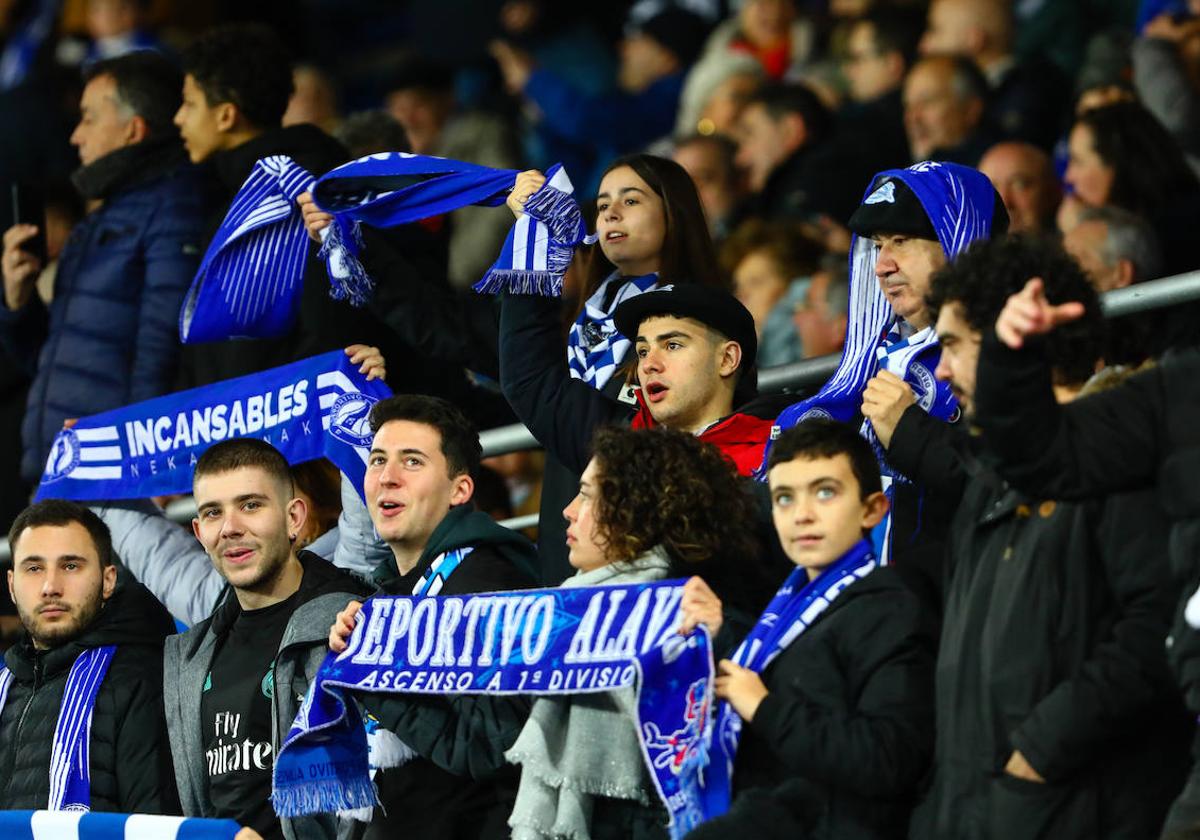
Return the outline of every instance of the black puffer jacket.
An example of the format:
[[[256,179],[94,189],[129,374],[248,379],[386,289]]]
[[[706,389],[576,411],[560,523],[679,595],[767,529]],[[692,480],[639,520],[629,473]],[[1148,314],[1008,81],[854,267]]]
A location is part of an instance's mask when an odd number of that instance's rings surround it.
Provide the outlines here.
[[[5,653],[5,663],[14,676],[0,721],[0,809],[45,809],[48,801],[51,749],[68,673],[77,656],[85,650],[112,644],[118,648],[97,696],[93,713],[89,751],[92,811],[179,814],[162,703],[162,648],[164,635],[160,607],[147,590],[133,580],[118,588],[89,630],[73,642],[45,652],[35,652],[28,638]]]
[[[921,602],[893,568],[883,568],[850,585],[817,620],[765,669],[761,676],[769,692],[742,734],[733,779],[735,797],[730,812],[693,830],[688,840],[718,840],[729,837],[789,837],[807,840],[880,840],[903,837],[920,776],[925,772],[933,747],[933,625]]]

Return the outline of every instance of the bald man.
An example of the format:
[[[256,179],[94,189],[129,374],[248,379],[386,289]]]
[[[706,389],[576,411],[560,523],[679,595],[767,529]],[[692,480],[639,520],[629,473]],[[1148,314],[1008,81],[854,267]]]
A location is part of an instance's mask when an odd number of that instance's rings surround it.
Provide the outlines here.
[[[913,161],[933,159],[975,166],[982,154],[996,139],[984,123],[986,84],[978,70],[967,58],[940,55],[923,58],[913,66],[906,77],[903,90],[904,122]]]
[[[926,30],[920,44],[921,55],[955,55],[970,59],[984,75],[991,93],[987,118],[1005,136],[1026,140],[1046,149],[1051,148],[1061,128],[1062,116],[1069,100],[1069,82],[1054,64],[1044,60],[1019,64],[1013,53],[1015,26],[1011,2],[1007,0],[933,0],[929,7]]]
[[[1061,190],[1055,175],[1051,158],[1042,150],[1028,143],[1016,141],[1006,141],[991,147],[980,160],[978,169],[986,175],[1000,194],[1010,217],[1010,232],[1039,233],[1052,232],[1055,228],[1055,215],[1061,199]]]

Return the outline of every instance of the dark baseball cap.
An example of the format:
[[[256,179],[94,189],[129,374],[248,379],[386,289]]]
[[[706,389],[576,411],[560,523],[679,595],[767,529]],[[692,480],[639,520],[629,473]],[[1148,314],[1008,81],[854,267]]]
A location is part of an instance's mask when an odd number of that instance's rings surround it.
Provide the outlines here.
[[[923,206],[917,196],[904,182],[897,178],[884,178],[867,197],[850,218],[848,227],[859,236],[868,237],[878,234],[901,234],[918,238],[937,240],[937,234]]]
[[[900,179],[886,176],[876,186],[850,218],[847,226],[859,236],[868,237],[880,234],[899,234],[938,241],[937,233],[924,207],[912,189]],[[1000,196],[993,186],[993,214],[989,235],[997,236],[1007,232],[1010,218]]]
[[[642,293],[621,303],[614,312],[614,321],[619,331],[632,341],[636,340],[640,325],[647,317],[668,316],[692,318],[740,345],[742,352],[741,370],[749,370],[755,363],[757,352],[757,335],[753,317],[741,302],[729,292],[719,288],[694,284],[667,285]]]

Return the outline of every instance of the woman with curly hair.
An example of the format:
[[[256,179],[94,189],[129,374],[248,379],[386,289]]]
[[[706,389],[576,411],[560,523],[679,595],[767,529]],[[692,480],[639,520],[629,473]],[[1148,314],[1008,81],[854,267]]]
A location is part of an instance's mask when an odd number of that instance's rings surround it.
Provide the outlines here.
[[[663,429],[639,430],[604,428],[596,433],[592,457],[580,481],[578,494],[565,510],[570,564],[578,571],[561,586],[572,587],[641,583],[698,574],[728,601],[746,603],[754,590],[759,553],[754,534],[754,504],[749,489],[718,449],[687,434]],[[644,763],[636,725],[636,698],[632,686],[610,692],[536,699],[525,727],[506,757],[522,767],[515,808],[509,820],[515,840],[542,838],[665,838],[667,818]]]

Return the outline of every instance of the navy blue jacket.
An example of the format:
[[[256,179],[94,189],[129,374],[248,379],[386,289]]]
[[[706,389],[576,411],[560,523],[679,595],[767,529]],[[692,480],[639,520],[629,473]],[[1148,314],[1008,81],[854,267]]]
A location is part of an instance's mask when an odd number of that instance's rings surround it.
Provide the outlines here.
[[[34,378],[22,427],[22,477],[34,483],[40,477],[49,448],[65,419],[86,416],[153,397],[170,390],[174,382],[179,349],[178,319],[181,303],[202,255],[203,211],[195,180],[186,164],[114,192],[74,228],[59,259],[53,300],[47,309],[37,296],[15,313],[0,304],[0,343]]]

